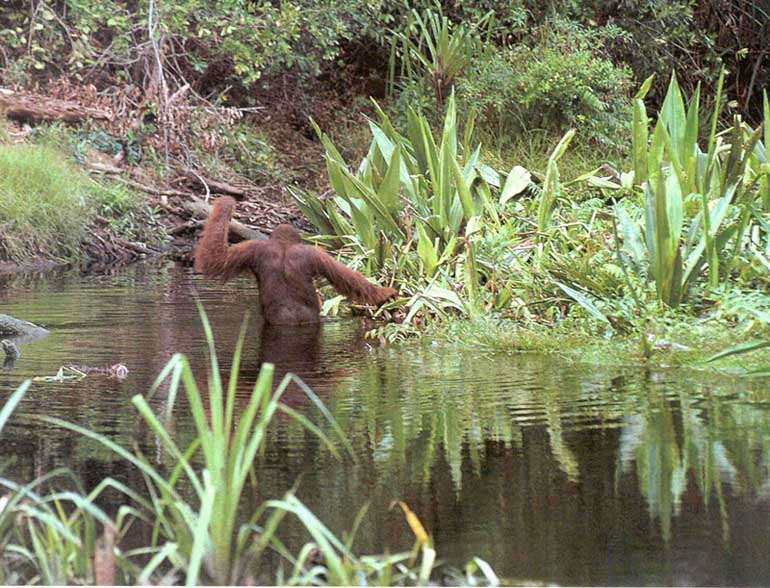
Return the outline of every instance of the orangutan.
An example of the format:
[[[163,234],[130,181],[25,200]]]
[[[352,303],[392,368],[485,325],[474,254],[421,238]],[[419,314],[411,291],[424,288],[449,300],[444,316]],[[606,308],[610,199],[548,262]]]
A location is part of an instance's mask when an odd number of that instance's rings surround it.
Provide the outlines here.
[[[269,240],[252,240],[229,246],[228,241],[229,223],[237,203],[230,197],[221,197],[215,203],[195,252],[195,270],[210,278],[220,278],[225,282],[247,269],[253,273],[259,285],[259,300],[264,320],[270,324],[298,324],[319,322],[320,303],[313,284],[314,277],[325,277],[338,292],[358,302],[375,305],[381,304],[397,293],[393,288],[379,286],[370,282],[361,274],[338,262],[320,248],[302,243],[298,230],[287,224],[278,225],[273,231]]]

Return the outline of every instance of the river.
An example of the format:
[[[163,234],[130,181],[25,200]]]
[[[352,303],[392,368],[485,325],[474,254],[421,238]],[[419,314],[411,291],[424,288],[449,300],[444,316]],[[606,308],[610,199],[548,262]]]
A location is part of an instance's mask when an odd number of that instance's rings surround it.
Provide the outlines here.
[[[351,528],[361,505],[370,505],[354,543],[357,554],[410,550],[414,538],[393,500],[405,501],[432,534],[439,557],[457,566],[476,555],[486,560],[505,581],[590,585],[770,585],[770,387],[766,381],[741,379],[711,371],[649,368],[642,365],[588,365],[568,350],[561,354],[507,354],[457,347],[441,341],[382,348],[364,337],[367,326],[358,318],[328,318],[319,329],[261,329],[255,316],[257,293],[253,280],[243,278],[225,286],[200,279],[188,267],[163,262],[138,264],[104,275],[82,275],[75,271],[0,275],[0,311],[48,327],[50,336],[22,345],[19,362],[0,371],[0,403],[26,378],[55,375],[62,364],[100,367],[124,363],[130,372],[124,380],[93,373],[78,381],[35,382],[2,434],[0,461],[11,460],[3,475],[27,481],[57,466],[68,466],[90,487],[107,474],[135,483],[137,476],[100,445],[36,419],[39,415],[56,416],[100,432],[128,447],[136,437],[138,421],[130,400],[134,394],[146,392],[174,352],[187,354],[200,383],[207,377],[206,343],[195,302],[195,292],[209,314],[222,367],[228,367],[245,313],[251,311],[238,392],[244,405],[263,360],[275,363],[278,378],[289,372],[298,374],[328,406],[352,444],[357,460],[335,458],[314,436],[286,416],[277,418],[257,464],[258,500],[280,496],[299,479],[298,497],[338,535]],[[297,386],[290,387],[284,401],[318,423],[318,411]],[[308,540],[299,524],[288,519],[281,532],[290,546]],[[177,435],[192,427],[186,408],[181,403],[174,414]],[[162,394],[153,404],[162,409]]]

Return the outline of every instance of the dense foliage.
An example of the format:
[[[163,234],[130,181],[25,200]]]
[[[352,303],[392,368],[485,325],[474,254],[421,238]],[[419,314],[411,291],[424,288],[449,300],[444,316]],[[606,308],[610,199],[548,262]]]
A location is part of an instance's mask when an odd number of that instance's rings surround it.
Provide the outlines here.
[[[503,316],[558,322],[580,312],[603,327],[622,332],[642,330],[650,316],[675,306],[697,311],[724,304],[728,289],[744,292],[768,281],[767,110],[761,96],[769,71],[762,55],[769,17],[750,1],[699,4],[688,1],[550,2],[479,0],[456,2],[353,0],[258,2],[102,2],[64,0],[55,4],[7,2],[0,9],[0,36],[5,42],[1,66],[6,80],[24,83],[74,79],[93,96],[123,110],[109,133],[80,135],[90,148],[104,151],[104,136],[119,146],[129,163],[164,170],[177,163],[248,176],[257,182],[289,184],[293,176],[282,172],[275,137],[259,123],[292,111],[285,124],[322,144],[333,194],[321,194],[311,182],[294,190],[306,216],[321,233],[315,240],[341,249],[348,261],[381,280],[398,283],[405,298],[387,310],[407,324],[436,314],[498,312]],[[345,103],[370,115],[371,142],[362,143],[368,127],[337,112],[317,112],[315,132],[307,121],[313,92],[323,98],[358,92],[360,100]],[[363,102],[370,93],[378,99],[374,106]],[[636,99],[629,93],[647,79]],[[327,312],[338,309],[337,298],[327,304]],[[678,78],[666,86],[672,69]]]
[[[372,142],[368,153],[354,173],[323,132],[329,178],[337,197],[325,200],[307,194],[297,199],[308,217],[323,233],[348,246],[367,272],[385,277],[398,276],[407,299],[389,305],[392,311],[404,303],[407,326],[418,311],[442,314],[450,308],[473,317],[480,309],[532,316],[532,300],[548,301],[541,311],[560,321],[567,316],[553,301],[565,298],[611,331],[645,331],[647,321],[664,307],[675,308],[687,302],[701,309],[707,299],[733,287],[752,288],[768,282],[770,244],[768,158],[769,121],[755,129],[736,117],[727,129],[720,126],[721,82],[706,126],[701,123],[700,88],[687,103],[674,76],[652,130],[644,101],[654,79],[648,79],[634,100],[632,120],[632,170],[612,176],[596,170],[564,183],[557,163],[567,150],[575,130],[568,132],[554,148],[542,176],[517,164],[506,174],[484,163],[481,145],[473,145],[471,124],[461,136],[453,95],[450,99],[439,139],[435,140],[426,117],[409,110],[405,129],[399,132],[380,109],[378,122],[371,121]],[[770,120],[770,109],[765,98],[765,122]],[[604,203],[609,196],[618,203],[611,208]]]
[[[29,71],[65,72],[88,81],[98,80],[106,73],[120,80],[141,83],[143,75],[153,75],[159,60],[177,76],[198,82],[202,88],[220,91],[230,83],[250,87],[266,74],[293,68],[307,75],[317,75],[321,63],[337,56],[340,43],[361,33],[375,24],[382,5],[381,0],[356,0],[352,2],[299,0],[278,3],[264,2],[245,3],[229,0],[214,3],[200,0],[166,3],[150,0],[137,2],[64,2],[53,4],[38,2],[31,7],[25,1],[6,2],[0,10],[0,39],[17,58],[6,66],[20,74]]]

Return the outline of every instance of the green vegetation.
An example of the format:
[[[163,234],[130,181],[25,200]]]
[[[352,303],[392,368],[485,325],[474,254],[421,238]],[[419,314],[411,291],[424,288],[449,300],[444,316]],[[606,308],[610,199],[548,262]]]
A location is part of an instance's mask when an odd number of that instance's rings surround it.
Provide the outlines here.
[[[84,178],[56,152],[49,148],[23,145],[10,146],[0,146],[0,223],[2,238],[0,246],[4,258],[18,261],[39,254],[66,259],[75,258],[86,224],[86,189]]]
[[[568,131],[553,149],[542,174],[515,164],[507,174],[484,163],[482,146],[473,143],[473,118],[462,125],[457,116],[454,96],[450,96],[441,132],[437,141],[425,116],[409,109],[405,131],[398,131],[379,107],[377,120],[369,123],[373,139],[366,156],[353,173],[325,133],[318,131],[326,149],[327,171],[337,197],[323,200],[308,194],[296,196],[302,209],[323,234],[317,240],[346,245],[343,252],[364,271],[385,280],[396,275],[407,298],[388,305],[391,313],[403,307],[404,324],[419,314],[428,316],[461,315],[473,317],[482,312],[558,326],[573,323],[576,315],[594,326],[577,327],[584,331],[639,335],[646,356],[651,321],[666,316],[668,306],[705,315],[716,299],[723,305],[739,291],[748,292],[768,279],[770,234],[767,218],[768,178],[766,139],[770,122],[753,129],[736,116],[727,128],[720,128],[721,82],[704,132],[701,126],[699,88],[687,106],[674,77],[651,135],[644,97],[654,81],[648,78],[635,100],[632,118],[632,170],[607,177],[598,169],[564,181],[558,163],[567,151],[576,130]],[[409,326],[383,328],[377,333],[391,339],[413,332]],[[770,327],[766,314],[758,310],[752,329],[763,331]],[[762,307],[760,302],[738,294],[747,306]]]
[[[767,223],[763,217],[770,192],[767,192],[767,172],[761,168],[770,152],[759,139],[763,132],[762,126],[754,131],[736,117],[732,127],[716,134],[721,96],[717,95],[705,152],[699,147],[699,87],[686,108],[676,80],[673,76],[649,146],[646,109],[640,97],[636,99],[634,117],[634,182],[644,190],[646,260],[640,254],[641,234],[621,206],[617,209],[629,255],[638,273],[648,262],[659,300],[670,306],[677,306],[685,299],[691,284],[704,265],[708,266],[708,286],[714,290],[729,277],[732,265],[742,249],[754,249],[746,239],[756,224],[766,233]],[[765,96],[766,120],[763,133],[770,139],[770,111]]]
[[[125,177],[99,182],[76,167],[102,158],[168,184],[158,195],[178,195],[174,182],[202,170],[210,178],[251,182],[252,194],[288,190],[318,233],[307,237],[380,283],[398,286],[400,296],[376,312],[381,321],[368,335],[385,343],[417,335],[460,343],[465,349],[562,353],[576,363],[686,365],[766,378],[770,317],[770,62],[766,58],[770,16],[750,0],[699,5],[689,0],[555,1],[290,0],[259,2],[188,0],[172,3],[80,0],[28,3],[10,0],[0,7],[1,76],[5,83],[113,110],[113,120],[71,127],[38,124],[32,131],[0,119],[0,260],[20,263],[35,259],[77,262],[86,243],[103,235],[151,244],[161,240],[158,213]],[[385,411],[390,429],[377,465],[380,484],[401,466],[426,485],[441,451],[456,489],[461,487],[463,451],[479,470],[484,438],[516,446],[531,418],[515,411],[542,391],[524,390],[502,407],[483,394],[488,363],[426,365],[427,375],[396,399],[377,396],[386,373],[368,373],[332,400],[359,406],[362,417],[341,424],[302,382],[284,379],[273,392],[271,365],[265,365],[244,408],[235,395],[242,337],[226,383],[210,343],[210,381],[202,392],[184,356],[174,355],[152,388],[169,394],[162,414],[141,395],[133,399],[140,421],[163,451],[160,463],[84,427],[47,419],[110,450],[142,475],[141,489],[108,477],[88,491],[70,471],[55,470],[27,483],[0,478],[0,583],[148,583],[425,584],[437,577],[437,554],[416,515],[399,503],[417,540],[410,553],[361,557],[352,546],[363,508],[350,535],[341,538],[317,519],[292,491],[254,505],[250,497],[259,482],[252,463],[264,448],[266,429],[277,412],[289,416],[337,459],[356,461],[345,433],[383,441],[372,414]],[[719,460],[753,492],[767,482],[753,463],[767,454],[765,396],[755,406],[679,395],[677,416],[655,387],[643,380],[617,403],[612,384],[594,393],[601,417],[622,427],[620,479],[634,462],[642,494],[667,543],[684,491],[683,476],[693,475],[705,500],[716,493],[720,517],[727,518]],[[569,481],[579,480],[580,464],[564,438],[560,404],[569,393],[555,385],[541,394],[550,451]],[[281,521],[294,514],[311,540],[295,553],[280,540]],[[322,423],[280,402],[290,382],[304,389]],[[460,581],[478,584],[498,582],[488,565],[477,558]],[[178,395],[191,413],[194,429],[176,433],[172,418]],[[23,384],[0,411],[0,432],[30,384]],[[458,393],[434,385],[448,373],[469,384]],[[139,526],[149,530],[146,545],[129,545],[128,534]],[[106,491],[123,499],[115,513],[102,507]],[[340,296],[325,302],[324,313],[339,312]],[[195,222],[174,227],[193,236]],[[324,163],[329,182],[317,178]]]
[[[256,508],[244,508],[258,481],[253,464],[265,441],[267,429],[277,412],[285,413],[319,438],[333,456],[342,459],[341,449],[355,460],[350,444],[324,405],[302,382],[289,375],[272,391],[273,365],[264,364],[245,407],[237,406],[236,386],[245,333],[245,323],[234,354],[228,382],[222,381],[210,326],[201,308],[201,317],[209,345],[210,373],[206,396],[201,392],[185,356],[176,354],[162,370],[147,397],[136,395],[131,402],[163,451],[162,464],[144,455],[137,446],[132,452],[99,433],[49,416],[42,419],[96,441],[141,472],[146,488],[133,488],[113,478],[106,478],[87,493],[68,470],[54,470],[25,485],[0,477],[4,491],[0,499],[0,580],[4,583],[118,583],[253,584],[273,581],[261,563],[268,551],[278,554],[291,569],[288,575],[280,575],[275,583],[290,585],[400,585],[426,584],[437,566],[436,553],[420,522],[404,503],[400,504],[416,537],[414,551],[382,556],[357,556],[352,549],[355,531],[344,541],[338,538],[299,501],[290,489],[281,499],[267,500]],[[281,520],[290,513],[298,517],[312,539],[296,556],[278,539]],[[281,394],[293,380],[324,417],[324,426],[313,423],[301,413],[280,402]],[[173,426],[175,405],[181,384],[195,427],[191,434],[176,432]],[[480,572],[466,579],[476,585],[497,585],[497,578],[486,563],[477,559],[468,569]],[[8,399],[0,412],[0,433],[31,384],[28,380]],[[110,489],[126,500],[111,518],[99,504],[101,495]],[[126,540],[131,529],[147,525],[151,543],[138,546]],[[153,394],[163,385],[167,400],[164,413],[155,413],[150,404]]]
[[[39,144],[0,145],[0,258],[18,263],[33,260],[77,261],[81,254],[81,244],[93,227],[92,222],[97,215],[107,220],[109,228],[125,238],[154,241],[158,239],[152,211],[147,208],[144,197],[118,183],[102,184],[90,179],[45,140]]]
[[[10,79],[51,81],[57,68],[84,82],[99,74],[98,90],[85,92],[87,98],[131,114],[127,118],[76,130],[36,129],[38,140],[53,136],[81,162],[94,150],[168,177],[169,169],[202,167],[221,178],[243,175],[257,185],[290,187],[302,211],[320,233],[312,237],[373,278],[398,285],[403,298],[390,303],[380,315],[391,322],[373,333],[390,340],[409,336],[434,317],[483,317],[544,325],[562,332],[568,325],[590,336],[630,336],[648,356],[648,333],[674,309],[685,317],[723,321],[734,299],[754,318],[746,334],[763,337],[770,324],[762,304],[748,295],[767,284],[770,267],[770,177],[768,173],[770,110],[761,91],[770,70],[756,54],[767,17],[743,1],[718,13],[683,2],[633,2],[618,6],[584,0],[557,7],[554,3],[466,1],[448,5],[427,1],[283,2],[279,5],[226,3],[215,10],[198,0],[174,4],[43,6],[33,14],[7,8],[0,10],[0,36],[9,40],[5,67]],[[96,206],[115,231],[138,239],[152,217],[128,191],[109,188],[105,197],[86,189],[51,219],[22,209],[19,186],[1,222],[34,227],[40,236],[2,244],[6,258],[19,259],[36,252],[67,259],[75,256],[84,222]],[[308,114],[323,148],[331,192],[303,168],[310,159],[293,152],[312,132]],[[731,47],[713,26],[730,21],[731,15],[741,17],[740,47]],[[368,113],[368,125],[353,126],[352,113],[336,114],[340,103]],[[270,123],[275,118],[294,133],[283,146]],[[326,312],[338,312],[339,298],[325,304]],[[76,223],[66,233],[52,221]],[[314,161],[319,161],[318,146],[309,141]],[[45,187],[46,198],[56,198],[54,187]],[[628,94],[646,76],[635,98]],[[364,104],[369,93],[379,96],[376,102]],[[23,232],[12,224],[7,235]]]

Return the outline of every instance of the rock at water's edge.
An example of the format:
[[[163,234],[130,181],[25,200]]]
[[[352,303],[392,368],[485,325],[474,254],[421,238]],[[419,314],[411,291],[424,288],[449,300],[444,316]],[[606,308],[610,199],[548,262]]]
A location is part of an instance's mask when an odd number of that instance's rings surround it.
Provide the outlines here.
[[[4,314],[0,314],[0,337],[38,336],[46,335],[50,332],[44,328],[27,321],[21,320]]]

